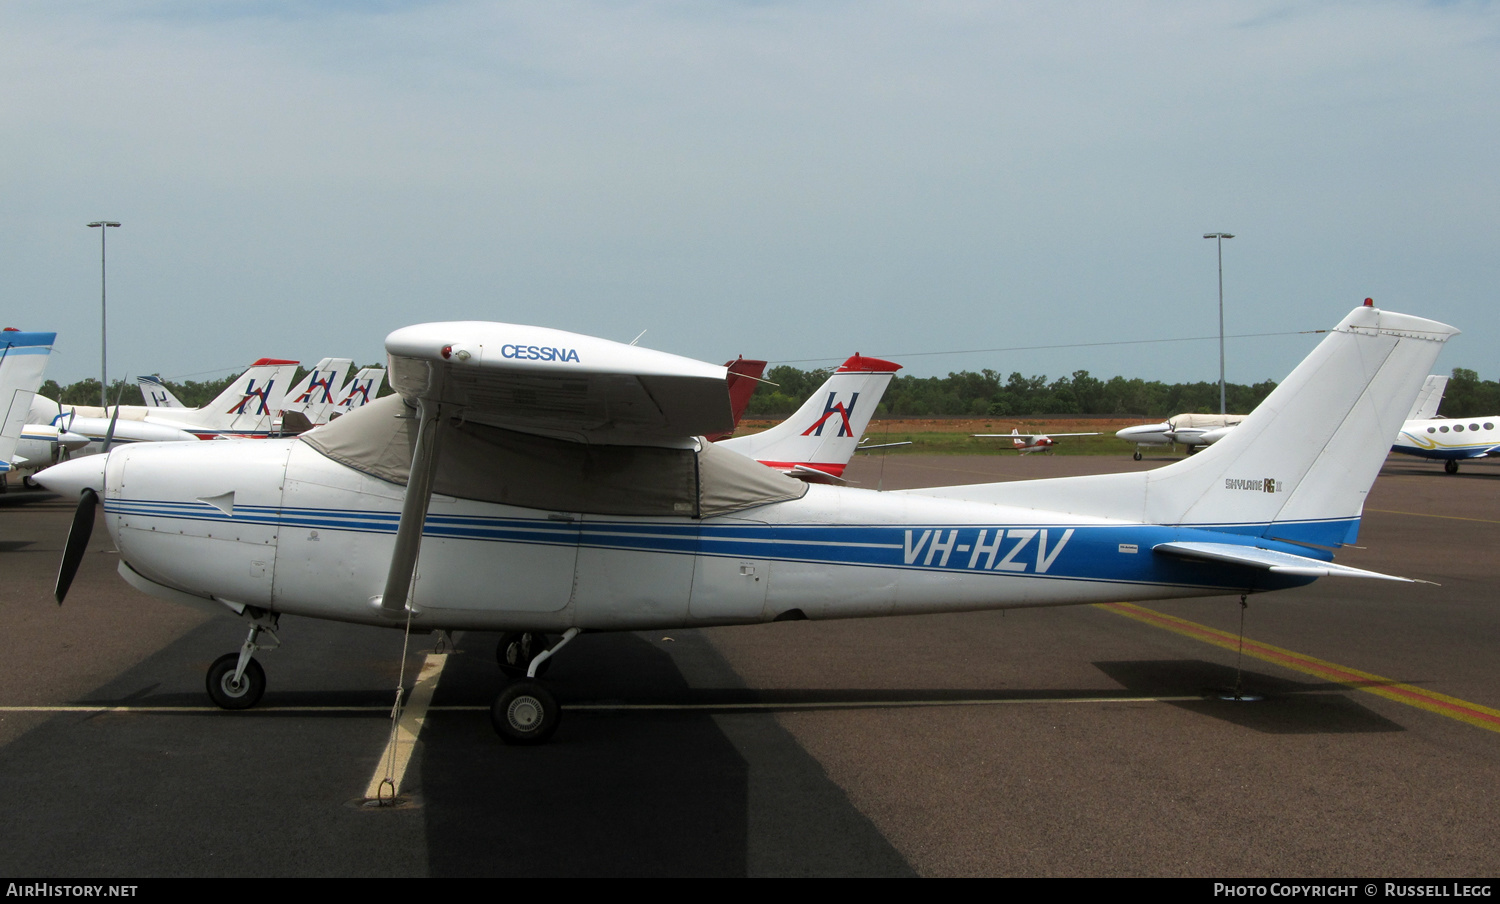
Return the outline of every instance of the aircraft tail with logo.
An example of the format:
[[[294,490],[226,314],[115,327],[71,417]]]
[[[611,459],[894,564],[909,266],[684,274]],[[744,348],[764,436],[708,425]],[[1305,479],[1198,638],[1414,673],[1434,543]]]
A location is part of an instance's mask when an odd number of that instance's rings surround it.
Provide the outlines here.
[[[1220,440],[1190,458],[1150,471],[902,491],[911,493],[1145,523],[1203,528],[1272,540],[1332,547],[1355,541],[1366,495],[1445,341],[1459,331],[1447,324],[1377,309],[1370,301],[1354,309],[1248,417]]]
[[[145,419],[151,422],[177,427],[204,438],[232,438],[238,436],[268,436],[274,431],[273,419],[283,405],[298,362],[264,358],[257,361],[229,386],[212,402],[200,409],[157,409]]]
[[[791,418],[761,433],[721,440],[718,445],[755,459],[768,466],[801,478],[819,481],[840,477],[852,457],[881,398],[901,365],[857,354],[845,361]]]
[[[280,414],[280,431],[284,434],[296,434],[327,422],[340,400],[345,377],[353,363],[352,359],[336,358],[323,358],[287,394]]]
[[[27,332],[11,329],[0,332],[0,414],[4,415],[0,423],[0,474],[8,473],[29,416],[34,395],[40,387],[48,357],[57,337],[55,332]]]
[[[367,367],[359,370],[340,392],[338,402],[330,413],[329,420],[333,419],[363,406],[378,397],[386,374],[386,369],[382,367]]]
[[[167,387],[159,375],[145,375],[136,377],[146,407],[151,408],[176,409],[182,409],[186,407]]]

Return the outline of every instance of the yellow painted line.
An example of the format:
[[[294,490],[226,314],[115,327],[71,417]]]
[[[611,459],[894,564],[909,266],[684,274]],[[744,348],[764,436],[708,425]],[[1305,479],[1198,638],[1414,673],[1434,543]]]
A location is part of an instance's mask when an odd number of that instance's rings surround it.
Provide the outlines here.
[[[1380,676],[1245,638],[1243,642],[1244,653],[1255,658],[1457,720],[1492,731],[1500,732],[1500,711]],[[1237,635],[1129,603],[1095,604],[1098,608],[1230,650],[1240,650],[1241,642]]]
[[[401,712],[394,734],[372,776],[365,793],[366,800],[393,799],[398,793],[447,659],[447,653],[428,653],[425,658],[411,694]]]
[[[1500,524],[1500,520],[1464,517],[1389,510],[1372,509],[1368,508],[1364,511],[1411,516],[1433,518],[1471,522],[1495,524]]]

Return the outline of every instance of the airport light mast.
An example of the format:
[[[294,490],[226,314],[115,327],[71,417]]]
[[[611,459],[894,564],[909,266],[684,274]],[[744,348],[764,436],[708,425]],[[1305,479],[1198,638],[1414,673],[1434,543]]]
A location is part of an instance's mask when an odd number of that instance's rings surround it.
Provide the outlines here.
[[[101,407],[107,409],[107,336],[106,293],[106,239],[108,227],[119,227],[121,223],[112,221],[98,221],[87,224],[90,228],[101,228]]]
[[[1219,340],[1220,362],[1220,415],[1226,414],[1225,367],[1223,286],[1222,243],[1223,239],[1233,239],[1234,235],[1223,232],[1204,234],[1203,239],[1215,239],[1218,247],[1219,293]]]

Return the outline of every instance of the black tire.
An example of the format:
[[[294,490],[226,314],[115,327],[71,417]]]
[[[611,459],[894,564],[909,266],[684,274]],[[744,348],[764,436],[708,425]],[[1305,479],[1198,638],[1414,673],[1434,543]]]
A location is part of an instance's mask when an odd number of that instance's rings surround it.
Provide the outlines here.
[[[1451,474],[1455,474],[1459,472],[1459,465],[1457,460],[1450,459],[1445,462],[1444,468],[1446,473]]]
[[[521,746],[539,745],[546,742],[556,730],[561,721],[561,710],[552,694],[538,681],[523,679],[509,685],[496,697],[491,710],[492,726],[506,744]]]
[[[216,659],[207,672],[206,685],[208,694],[215,705],[228,710],[240,710],[252,707],[259,701],[266,687],[266,680],[263,668],[256,660],[250,659],[238,686],[231,683],[239,658],[239,652],[226,654]]]
[[[1142,461],[1142,453],[1138,450],[1133,453],[1133,460],[1138,461]]]

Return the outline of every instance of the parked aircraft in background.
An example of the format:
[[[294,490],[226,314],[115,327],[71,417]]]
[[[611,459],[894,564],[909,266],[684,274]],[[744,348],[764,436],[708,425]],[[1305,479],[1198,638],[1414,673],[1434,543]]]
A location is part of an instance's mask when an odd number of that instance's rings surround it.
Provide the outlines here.
[[[11,472],[29,465],[34,469],[43,453],[46,440],[38,431],[27,431],[28,417],[35,392],[40,387],[48,358],[56,339],[56,332],[30,332],[9,328],[0,332],[0,416],[0,492],[5,490]],[[54,431],[51,447],[45,449],[45,455],[49,460],[55,453],[57,439]]]
[[[1117,431],[1117,437],[1135,443],[1137,447],[1133,457],[1137,462],[1142,459],[1141,447],[1183,445],[1191,455],[1198,447],[1214,444],[1245,419],[1246,415],[1227,415],[1182,413],[1164,423],[1134,426]],[[1449,377],[1428,374],[1407,416],[1408,421],[1435,417]]]
[[[338,408],[345,377],[353,363],[352,359],[336,358],[323,358],[305,374],[302,380],[288,392],[275,423],[279,435],[294,435],[328,422]]]
[[[226,438],[264,438],[274,434],[274,415],[280,410],[298,362],[261,358],[212,402],[202,408],[133,406],[121,405],[108,408],[63,404],[38,395],[31,401],[30,422],[60,426],[71,432],[88,436],[95,441],[82,452],[89,455],[100,450],[111,421],[115,421],[114,441],[118,443],[154,442]]]
[[[140,388],[145,406],[151,408],[182,409],[186,407],[170,390],[159,375],[144,375],[137,377],[137,383]]]
[[[358,371],[353,379],[340,390],[338,402],[329,416],[329,420],[342,416],[367,404],[378,397],[386,372],[385,368],[369,367]]]
[[[901,365],[857,354],[847,359],[803,405],[787,420],[762,432],[721,440],[718,444],[799,479],[815,482],[832,482],[840,479],[854,453],[859,450],[861,439],[887,387]]]
[[[1116,432],[1118,438],[1134,443],[1137,447],[1133,456],[1138,462],[1142,457],[1142,447],[1183,445],[1191,455],[1200,446],[1210,445],[1226,435],[1229,430],[1245,420],[1246,415],[1201,414],[1183,413],[1161,423],[1127,427]]]
[[[1017,428],[1013,428],[1010,434],[971,434],[976,438],[1010,438],[1013,442],[1013,448],[1022,455],[1040,451],[1050,453],[1051,448],[1055,445],[1055,439],[1059,437],[1088,436],[1100,435],[1096,432],[1076,433],[1029,434],[1020,434]]]
[[[1445,418],[1410,420],[1404,424],[1391,450],[1398,453],[1443,461],[1445,471],[1450,474],[1459,473],[1459,461],[1500,455],[1500,416],[1491,415],[1477,418]]]
[[[889,492],[802,483],[698,437],[730,426],[725,368],[590,337],[535,327],[474,322],[424,324],[395,331],[386,340],[395,394],[301,437],[253,443],[139,444],[56,466],[38,477],[51,489],[80,499],[55,591],[61,602],[84,554],[98,502],[120,555],[120,575],[142,592],[245,617],[250,631],[240,649],[218,658],[206,676],[211,699],[229,709],[253,705],[264,692],[266,675],[254,656],[282,614],[415,629],[504,631],[497,653],[526,676],[505,686],[490,708],[493,726],[510,743],[541,743],[557,728],[562,712],[538,674],[580,632],[843,618],[1260,592],[1302,585],[1324,575],[1407,580],[1335,564],[1328,549],[1355,540],[1366,495],[1385,458],[1386,449],[1452,326],[1365,306],[1354,309],[1232,435],[1191,458],[1152,471]],[[859,408],[829,402],[833,428]]]

